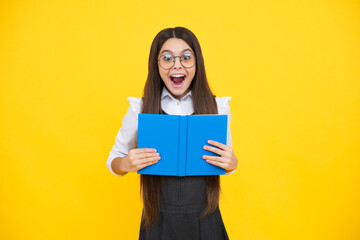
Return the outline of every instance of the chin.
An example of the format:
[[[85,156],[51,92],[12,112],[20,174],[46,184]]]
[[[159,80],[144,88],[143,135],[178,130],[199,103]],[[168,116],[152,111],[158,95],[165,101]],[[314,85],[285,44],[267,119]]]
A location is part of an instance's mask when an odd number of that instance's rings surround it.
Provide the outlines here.
[[[167,86],[168,89],[170,93],[174,96],[178,97],[182,95],[186,92],[186,89],[178,89],[174,88],[171,86]]]

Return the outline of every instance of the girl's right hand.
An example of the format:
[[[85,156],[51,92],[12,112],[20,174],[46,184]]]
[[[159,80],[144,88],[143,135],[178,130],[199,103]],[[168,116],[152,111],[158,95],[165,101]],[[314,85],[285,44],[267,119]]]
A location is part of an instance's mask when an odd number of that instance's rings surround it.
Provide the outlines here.
[[[128,155],[122,159],[121,163],[121,167],[122,171],[129,172],[135,172],[147,166],[152,165],[158,162],[160,158],[159,153],[156,152],[156,149],[146,148],[134,148],[129,150]]]

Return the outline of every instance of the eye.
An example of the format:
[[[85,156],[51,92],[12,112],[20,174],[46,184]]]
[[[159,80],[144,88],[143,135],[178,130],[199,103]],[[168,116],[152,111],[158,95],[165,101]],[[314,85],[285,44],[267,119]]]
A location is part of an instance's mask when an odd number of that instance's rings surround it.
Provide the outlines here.
[[[183,60],[190,60],[192,58],[192,54],[190,53],[185,53],[183,56]]]
[[[172,59],[172,55],[170,54],[167,54],[163,55],[163,60],[167,61],[171,61]]]

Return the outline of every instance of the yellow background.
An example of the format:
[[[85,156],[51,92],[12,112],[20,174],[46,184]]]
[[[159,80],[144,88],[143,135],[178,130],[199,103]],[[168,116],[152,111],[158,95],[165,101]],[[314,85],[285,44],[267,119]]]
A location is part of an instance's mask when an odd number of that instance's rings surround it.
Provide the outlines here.
[[[0,1],[0,101],[1,106],[0,131],[0,239],[138,239],[142,204],[139,192],[139,175],[132,173],[123,178],[112,175],[106,168],[106,161],[129,104],[126,100],[127,96],[141,97],[147,74],[148,56],[152,40],[159,31],[167,27],[183,26],[189,28],[199,39],[203,52],[207,74],[212,89],[217,96],[231,96],[233,147],[239,161],[238,168],[234,174],[221,177],[222,189],[220,208],[230,239],[252,240],[305,239],[360,239],[360,48],[360,1],[304,0],[300,1],[103,1]]]

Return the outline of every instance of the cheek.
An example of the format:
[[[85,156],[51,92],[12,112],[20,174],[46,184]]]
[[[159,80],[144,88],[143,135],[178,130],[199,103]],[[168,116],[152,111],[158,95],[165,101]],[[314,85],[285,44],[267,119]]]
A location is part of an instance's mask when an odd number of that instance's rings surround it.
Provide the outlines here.
[[[161,69],[159,69],[159,73],[162,80],[165,81],[167,80],[167,72],[163,72],[165,71]]]
[[[193,74],[194,77],[196,72],[196,71],[194,69]]]
[[[189,73],[190,77],[191,76],[193,82],[195,74],[196,71],[194,70],[190,72]]]

